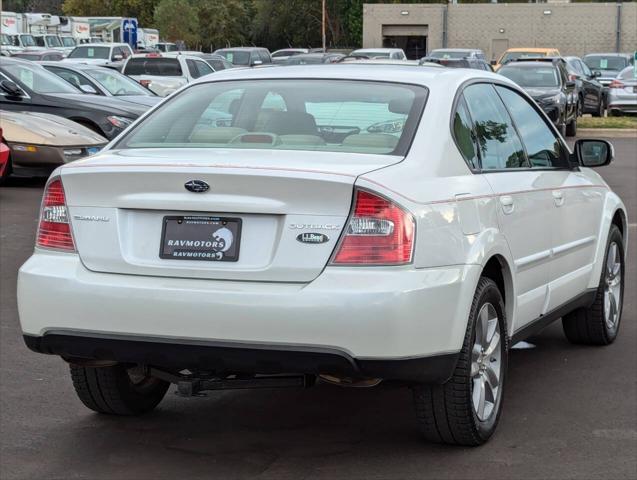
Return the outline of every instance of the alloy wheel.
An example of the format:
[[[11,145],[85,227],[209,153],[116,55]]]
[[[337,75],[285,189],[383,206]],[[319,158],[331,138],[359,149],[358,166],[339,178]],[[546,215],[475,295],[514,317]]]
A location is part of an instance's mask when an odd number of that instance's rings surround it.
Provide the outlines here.
[[[612,242],[609,248],[605,269],[604,296],[604,317],[608,330],[614,330],[619,322],[621,304],[622,270],[621,258],[618,243]]]
[[[475,331],[475,337],[471,359],[472,403],[476,415],[480,421],[487,421],[496,411],[496,407],[499,400],[498,392],[500,388],[502,364],[502,351],[498,315],[492,303],[485,303],[479,311]]]

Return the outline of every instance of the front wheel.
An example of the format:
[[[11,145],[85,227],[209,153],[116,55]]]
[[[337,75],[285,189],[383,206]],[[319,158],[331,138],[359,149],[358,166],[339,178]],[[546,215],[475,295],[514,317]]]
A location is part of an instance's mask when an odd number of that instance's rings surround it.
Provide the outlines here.
[[[130,416],[142,414],[153,410],[163,398],[169,386],[168,382],[149,376],[144,367],[128,367],[120,364],[106,367],[87,367],[71,364],[70,370],[74,388],[79,398],[86,407],[99,413]]]
[[[488,440],[496,429],[502,406],[502,397],[506,374],[508,355],[508,340],[504,304],[501,293],[493,280],[482,276],[475,292],[463,345],[453,376],[443,385],[416,385],[412,387],[416,413],[423,436],[430,442],[469,446],[481,445]]]
[[[562,320],[564,333],[569,341],[574,344],[607,345],[613,342],[617,336],[622,312],[624,285],[624,253],[623,238],[617,226],[613,225],[610,230],[601,278],[593,304],[587,308],[580,308],[564,316]]]
[[[567,137],[572,137],[576,136],[577,132],[577,113],[575,113],[573,118],[566,126],[565,132]]]

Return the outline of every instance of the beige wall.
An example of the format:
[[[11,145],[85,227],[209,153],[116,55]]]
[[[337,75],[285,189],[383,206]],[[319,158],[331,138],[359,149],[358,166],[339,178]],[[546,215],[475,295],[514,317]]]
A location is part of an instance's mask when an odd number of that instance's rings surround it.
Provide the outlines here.
[[[615,51],[616,39],[617,4],[608,3],[546,4],[449,4],[447,12],[448,19],[447,48],[461,47],[482,48],[489,59],[496,54],[492,50],[495,40],[501,40],[500,46],[508,40],[508,47],[557,47],[563,55],[583,55],[590,52]],[[363,10],[363,47],[382,47],[382,25],[428,25],[428,49],[441,48],[443,44],[443,15],[446,5],[424,4],[365,4]],[[623,3],[622,8],[622,22],[621,51],[631,52],[637,49],[637,3]],[[544,10],[551,10],[551,15],[544,14]],[[407,16],[400,13],[409,12]]]

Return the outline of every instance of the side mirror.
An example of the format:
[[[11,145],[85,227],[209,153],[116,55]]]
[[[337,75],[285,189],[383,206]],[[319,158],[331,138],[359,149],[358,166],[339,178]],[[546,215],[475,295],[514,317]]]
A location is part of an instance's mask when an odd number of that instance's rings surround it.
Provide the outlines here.
[[[251,66],[258,66],[263,64],[264,63],[260,60],[254,60],[253,62],[252,60]]]
[[[112,60],[113,61],[120,61],[124,59],[123,55],[119,54],[115,55],[113,55]]]
[[[595,71],[592,72],[592,76],[595,77],[600,77],[602,75],[600,71],[595,70]]]
[[[80,85],[80,90],[85,93],[90,94],[98,94],[97,90],[92,86],[87,84],[83,84],[85,85]]]
[[[614,149],[611,143],[605,140],[584,139],[580,139],[575,142],[574,148],[575,162],[584,167],[594,168],[608,165],[614,160]]]
[[[15,83],[9,80],[2,80],[0,83],[0,88],[10,96],[16,97],[20,97],[24,96],[24,93],[20,87]]]
[[[490,63],[491,66],[493,66],[497,65],[497,60],[491,60]]]

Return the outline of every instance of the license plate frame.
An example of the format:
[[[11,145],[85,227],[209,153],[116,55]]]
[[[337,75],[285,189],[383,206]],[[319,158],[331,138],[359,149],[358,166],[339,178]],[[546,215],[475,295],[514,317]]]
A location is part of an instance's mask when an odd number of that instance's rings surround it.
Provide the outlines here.
[[[242,219],[237,217],[224,217],[205,215],[169,215],[163,217],[159,251],[160,259],[223,262],[237,262],[239,258],[241,241]],[[230,246],[225,250],[227,241],[230,241]],[[216,232],[221,234],[215,237]],[[228,231],[218,232],[223,229]]]

